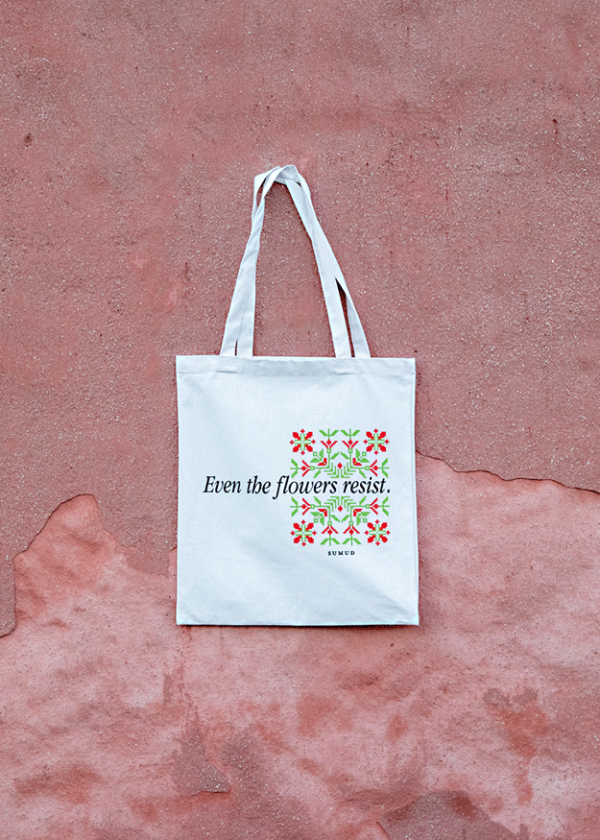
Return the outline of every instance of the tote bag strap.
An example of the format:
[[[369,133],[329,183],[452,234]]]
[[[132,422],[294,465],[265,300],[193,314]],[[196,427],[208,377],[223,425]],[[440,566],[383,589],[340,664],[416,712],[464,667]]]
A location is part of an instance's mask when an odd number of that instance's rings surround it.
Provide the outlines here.
[[[260,245],[260,236],[263,225],[266,195],[275,182],[283,183],[288,189],[313,246],[320,277],[336,356],[347,357],[352,356],[341,299],[340,289],[345,293],[348,317],[355,357],[370,358],[370,353],[360,320],[338,263],[319,223],[314,210],[308,185],[292,164],[284,167],[277,167],[255,178],[251,233],[242,259],[228,316],[220,355],[252,356],[255,314],[256,267]],[[257,202],[257,198],[262,186],[261,200]]]

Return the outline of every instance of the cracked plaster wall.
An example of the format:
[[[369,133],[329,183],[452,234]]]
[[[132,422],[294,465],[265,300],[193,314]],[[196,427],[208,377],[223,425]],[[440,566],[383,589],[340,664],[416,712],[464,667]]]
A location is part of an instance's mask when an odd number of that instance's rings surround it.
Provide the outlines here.
[[[3,640],[3,798],[12,837],[185,837],[274,836],[429,837],[427,825],[464,837],[558,840],[596,837],[597,508],[600,479],[599,419],[598,238],[600,12],[594,3],[484,2],[265,3],[62,1],[48,5],[8,0],[0,5],[1,388],[0,630],[14,629],[12,558],[33,542],[17,562],[18,629]],[[257,171],[294,161],[310,182],[318,212],[344,270],[375,355],[417,356],[417,435],[422,569],[422,628],[354,631],[179,630],[173,626],[168,556],[175,543],[176,437],[174,355],[217,352],[248,225],[251,181]],[[257,314],[256,353],[329,355],[331,348],[313,259],[285,191],[275,190],[267,207]],[[123,601],[146,617],[134,622]]]
[[[3,757],[0,797],[4,823],[1,838],[157,838],[316,838],[376,840],[387,833],[391,840],[541,840],[595,837],[600,816],[600,788],[597,595],[600,577],[596,556],[600,524],[600,495],[561,487],[553,482],[504,481],[485,473],[457,474],[440,461],[419,457],[418,482],[422,567],[422,625],[408,628],[339,629],[176,627],[174,617],[176,551],[172,551],[169,577],[133,568],[130,553],[102,526],[95,498],[82,495],[60,506],[28,549],[17,558],[17,630],[2,640],[0,721]]]

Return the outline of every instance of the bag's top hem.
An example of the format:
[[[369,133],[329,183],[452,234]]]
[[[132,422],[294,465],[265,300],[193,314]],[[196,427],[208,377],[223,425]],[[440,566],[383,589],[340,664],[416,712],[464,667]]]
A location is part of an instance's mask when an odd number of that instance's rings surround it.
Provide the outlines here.
[[[277,370],[287,373],[313,372],[321,375],[329,373],[336,374],[348,373],[402,375],[415,373],[415,358],[346,358],[324,357],[285,357],[257,356],[248,358],[233,356],[212,355],[208,356],[197,355],[195,356],[176,356],[176,364],[178,373],[224,372],[254,374],[265,372],[273,373]]]

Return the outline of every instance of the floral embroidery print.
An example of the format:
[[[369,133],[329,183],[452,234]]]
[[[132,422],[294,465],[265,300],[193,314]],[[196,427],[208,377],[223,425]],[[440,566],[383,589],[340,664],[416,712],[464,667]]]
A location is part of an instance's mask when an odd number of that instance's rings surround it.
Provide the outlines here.
[[[292,457],[290,479],[304,479],[296,482],[300,496],[291,495],[292,538],[295,544],[315,544],[316,539],[320,545],[361,545],[366,536],[366,543],[378,546],[388,542],[390,531],[387,523],[378,517],[389,517],[389,492],[386,487],[389,471],[388,458],[383,456],[390,444],[385,432],[375,429],[363,433],[350,427],[346,429],[320,429],[318,437],[311,431],[292,432],[291,451],[305,457]],[[360,448],[361,438],[365,448]],[[298,522],[298,516],[304,517]]]

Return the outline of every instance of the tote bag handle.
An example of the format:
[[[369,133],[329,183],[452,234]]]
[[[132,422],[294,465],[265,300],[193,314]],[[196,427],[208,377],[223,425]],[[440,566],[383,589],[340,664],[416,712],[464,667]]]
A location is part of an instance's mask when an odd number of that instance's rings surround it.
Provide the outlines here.
[[[370,354],[363,328],[340,268],[315,213],[308,185],[292,164],[282,167],[276,167],[256,177],[254,181],[254,191],[251,232],[240,267],[226,323],[220,355],[251,357],[253,353],[256,281],[256,269],[267,194],[275,182],[284,184],[288,189],[312,244],[320,276],[336,357],[346,358],[352,355],[341,299],[340,289],[344,292],[355,358],[369,358]],[[262,194],[257,204],[257,196],[262,186]]]

